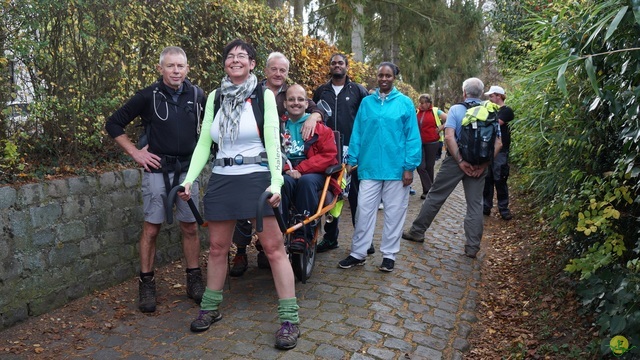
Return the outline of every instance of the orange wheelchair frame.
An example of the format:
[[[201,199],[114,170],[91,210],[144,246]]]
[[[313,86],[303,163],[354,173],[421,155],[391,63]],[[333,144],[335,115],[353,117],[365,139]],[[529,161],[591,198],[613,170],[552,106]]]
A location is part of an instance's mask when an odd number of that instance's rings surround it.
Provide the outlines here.
[[[318,240],[320,229],[319,225],[321,218],[334,208],[340,199],[340,195],[336,196],[327,203],[326,203],[329,192],[329,186],[331,177],[337,173],[337,181],[341,184],[345,169],[345,164],[336,164],[328,168],[325,172],[326,177],[320,197],[318,207],[315,213],[307,215],[295,214],[289,217],[292,224],[289,227],[285,224],[279,209],[274,209],[274,213],[279,226],[282,232],[284,241],[295,276],[299,280],[304,284],[311,275],[315,263],[316,253],[316,247]],[[311,239],[302,253],[293,252],[289,250],[293,235],[295,231],[309,224],[314,224],[313,233],[311,237],[304,237]],[[256,216],[256,231],[261,232],[263,228],[263,204],[273,195],[269,192],[265,192],[261,196],[258,202],[258,208]],[[327,221],[332,221],[332,215],[328,214]],[[290,209],[284,209],[284,211],[290,211]]]

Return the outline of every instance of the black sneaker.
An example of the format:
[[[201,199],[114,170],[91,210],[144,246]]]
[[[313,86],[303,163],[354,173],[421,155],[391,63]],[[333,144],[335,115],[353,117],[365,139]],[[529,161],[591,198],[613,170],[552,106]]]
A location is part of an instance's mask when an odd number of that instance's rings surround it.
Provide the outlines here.
[[[375,253],[375,249],[373,243],[372,243],[370,247],[367,251],[367,254],[370,255],[374,254]]]
[[[200,304],[205,290],[204,282],[202,277],[202,273],[200,269],[199,269],[187,272],[187,293],[188,297],[193,299],[198,304]]]
[[[289,321],[284,321],[281,325],[280,329],[276,333],[276,338],[275,347],[284,350],[288,350],[294,348],[297,344],[297,339],[299,338],[300,334],[299,326],[295,324],[290,323]]]
[[[503,220],[507,220],[507,221],[512,219],[512,215],[509,210],[505,210],[507,211],[501,212],[501,216]]]
[[[247,255],[245,254],[236,254],[232,261],[232,266],[228,274],[232,277],[238,277],[242,276],[247,269],[248,267],[248,262]]]
[[[155,278],[151,276],[146,276],[139,279],[139,310],[144,313],[155,312],[156,308],[156,289]]]
[[[387,272],[392,272],[394,267],[395,261],[391,259],[385,258],[384,257],[380,267],[379,268],[380,271]]]
[[[488,209],[483,209],[483,213],[485,216],[489,216],[491,215],[491,211],[490,209],[486,210]]]
[[[222,319],[221,313],[217,310],[200,310],[199,313],[198,318],[192,322],[190,327],[191,331],[195,332],[199,332],[207,330],[214,323]]]
[[[337,241],[333,242],[330,241],[323,238],[321,242],[317,245],[316,250],[317,253],[320,253],[335,249],[339,247]]]
[[[347,269],[357,265],[360,266],[364,265],[366,263],[366,259],[360,260],[350,255],[348,257],[341,261],[340,261],[338,265],[340,268]]]
[[[258,268],[263,269],[270,269],[270,264],[268,259],[264,251],[259,251],[257,257],[257,262]]]

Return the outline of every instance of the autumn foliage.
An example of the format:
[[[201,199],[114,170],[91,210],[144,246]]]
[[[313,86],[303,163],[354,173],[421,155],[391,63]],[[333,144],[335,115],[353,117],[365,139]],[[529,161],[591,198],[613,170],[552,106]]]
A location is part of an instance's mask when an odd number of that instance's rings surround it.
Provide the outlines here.
[[[328,64],[331,54],[343,51],[324,42],[302,35],[302,28],[293,21],[288,13],[251,2],[208,0],[194,0],[178,2],[138,2],[112,1],[108,7],[79,1],[42,1],[14,0],[14,6],[3,8],[1,34],[0,70],[8,74],[9,59],[22,65],[20,74],[34,89],[22,89],[0,86],[0,99],[11,100],[18,90],[30,92],[26,118],[15,118],[6,110],[0,113],[0,185],[75,173],[129,161],[104,131],[105,119],[139,89],[154,82],[159,77],[155,68],[161,48],[171,45],[181,46],[187,53],[190,66],[189,78],[208,93],[217,87],[223,75],[221,52],[225,44],[238,37],[253,43],[258,53],[256,75],[261,79],[267,55],[273,51],[280,51],[291,59],[290,81],[302,84],[309,92],[328,80],[329,69]],[[365,84],[372,73],[367,65],[351,61],[349,73],[353,80]],[[132,138],[137,138],[140,127],[130,126],[127,130]]]

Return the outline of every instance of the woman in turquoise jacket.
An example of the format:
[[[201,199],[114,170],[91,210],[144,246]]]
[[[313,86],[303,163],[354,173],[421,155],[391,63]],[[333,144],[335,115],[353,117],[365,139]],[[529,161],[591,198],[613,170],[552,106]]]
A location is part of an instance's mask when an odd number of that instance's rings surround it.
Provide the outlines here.
[[[400,239],[408,205],[410,185],[413,180],[413,172],[421,162],[421,141],[414,106],[412,100],[393,87],[393,83],[399,73],[398,66],[389,62],[383,62],[378,67],[377,79],[379,88],[372,94],[363,99],[356,116],[347,157],[347,172],[357,165],[360,179],[356,223],[350,255],[339,263],[339,268],[348,268],[365,263],[368,249],[373,239],[377,210],[381,200],[384,204],[384,225],[380,250],[384,258],[379,270],[389,272],[393,270],[395,262],[395,255],[400,251]]]

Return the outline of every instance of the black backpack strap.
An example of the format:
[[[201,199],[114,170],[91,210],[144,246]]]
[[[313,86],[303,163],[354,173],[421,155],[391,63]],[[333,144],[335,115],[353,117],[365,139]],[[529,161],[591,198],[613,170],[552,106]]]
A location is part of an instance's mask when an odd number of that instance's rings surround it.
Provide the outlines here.
[[[250,97],[253,111],[258,127],[261,141],[264,146],[264,88],[259,82]]]

